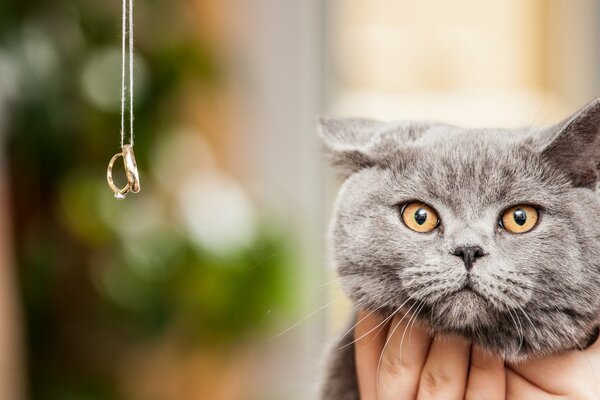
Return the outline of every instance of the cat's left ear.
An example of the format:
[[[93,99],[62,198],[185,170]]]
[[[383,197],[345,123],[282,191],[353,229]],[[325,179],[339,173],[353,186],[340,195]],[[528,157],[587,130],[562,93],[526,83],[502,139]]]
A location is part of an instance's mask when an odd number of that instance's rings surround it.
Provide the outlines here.
[[[542,156],[568,175],[575,186],[580,187],[596,188],[600,177],[600,97],[575,114],[565,122],[559,124],[553,128],[554,134],[542,151]]]
[[[332,164],[344,178],[364,168],[367,168],[375,164],[374,156],[370,150],[377,138],[378,134],[387,124],[383,122],[366,118],[320,118],[318,132],[324,147],[326,153]]]

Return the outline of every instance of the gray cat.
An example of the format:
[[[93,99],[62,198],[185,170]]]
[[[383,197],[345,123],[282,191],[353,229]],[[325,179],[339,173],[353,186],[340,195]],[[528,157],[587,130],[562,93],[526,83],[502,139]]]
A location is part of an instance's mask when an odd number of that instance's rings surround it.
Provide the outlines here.
[[[418,310],[416,319],[436,333],[459,335],[513,362],[586,346],[596,339],[600,317],[600,196],[598,192],[600,153],[600,98],[563,122],[551,127],[519,129],[465,129],[438,123],[387,123],[366,119],[327,119],[321,121],[320,134],[332,163],[345,179],[337,199],[330,235],[332,255],[345,292],[357,308],[379,312],[386,317],[398,311],[411,314]],[[353,333],[349,332],[331,352],[320,398],[328,400],[358,399],[354,362]]]

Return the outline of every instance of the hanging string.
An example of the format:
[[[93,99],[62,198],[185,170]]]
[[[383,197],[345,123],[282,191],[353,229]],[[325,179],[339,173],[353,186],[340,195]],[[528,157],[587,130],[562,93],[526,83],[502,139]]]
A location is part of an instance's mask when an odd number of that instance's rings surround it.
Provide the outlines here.
[[[134,76],[133,78],[134,60],[133,29],[133,0],[122,0],[122,65],[121,88],[121,127],[120,136],[121,152],[114,155],[109,162],[107,169],[107,182],[116,199],[124,199],[128,193],[138,193],[141,189],[137,165],[133,151],[134,139],[134,112],[133,108],[134,102]],[[123,187],[119,187],[114,184],[112,171],[114,164],[118,158],[123,158],[123,164],[127,178],[127,184]],[[129,118],[129,143],[125,145],[126,127],[125,121],[128,110]]]
[[[134,55],[133,36],[133,0],[122,0],[122,68],[121,91],[121,148],[125,143],[125,121],[127,111],[129,112],[129,143],[133,148],[134,140],[134,113],[133,109],[134,99],[134,86],[133,67],[134,63],[133,59]],[[129,99],[128,108],[126,111],[127,98]],[[128,83],[126,81],[127,69],[128,71]]]

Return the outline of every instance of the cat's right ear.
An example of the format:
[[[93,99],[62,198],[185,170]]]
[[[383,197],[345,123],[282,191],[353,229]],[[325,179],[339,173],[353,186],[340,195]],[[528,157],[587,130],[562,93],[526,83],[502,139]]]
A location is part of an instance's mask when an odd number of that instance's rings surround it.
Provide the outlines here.
[[[320,118],[318,131],[326,153],[332,164],[344,178],[349,176],[357,171],[375,165],[374,156],[369,154],[377,137],[377,133],[387,125],[383,122],[364,118]]]
[[[596,188],[600,179],[600,97],[573,115],[567,120],[550,129],[549,133],[554,134],[543,149],[542,156],[568,175],[572,183],[577,187]]]

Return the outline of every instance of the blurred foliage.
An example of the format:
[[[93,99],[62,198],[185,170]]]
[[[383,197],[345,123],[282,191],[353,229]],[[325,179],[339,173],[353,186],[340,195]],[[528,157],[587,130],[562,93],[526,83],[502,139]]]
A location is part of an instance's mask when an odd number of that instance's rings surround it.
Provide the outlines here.
[[[113,199],[104,181],[106,162],[117,150],[119,125],[118,86],[113,94],[118,106],[101,108],[85,95],[84,71],[93,57],[110,49],[120,50],[120,1],[79,1],[3,0],[0,5],[0,91],[9,98],[7,150],[12,195],[13,221],[20,283],[26,323],[30,393],[33,399],[119,399],[115,373],[130,349],[146,339],[175,334],[184,346],[226,346],[268,329],[265,316],[291,306],[286,293],[293,259],[289,240],[270,218],[263,217],[251,244],[217,255],[195,242],[172,214],[173,198],[152,179],[152,173],[144,168],[159,137],[178,123],[173,105],[181,88],[191,83],[208,92],[217,92],[227,78],[226,63],[218,59],[210,44],[189,29],[190,16],[184,2],[146,1],[138,4],[136,16],[136,51],[141,62],[136,71],[143,80],[136,102],[136,153],[141,169],[143,192],[120,203]],[[120,69],[108,72],[120,79]],[[135,229],[122,229],[129,224]]]

